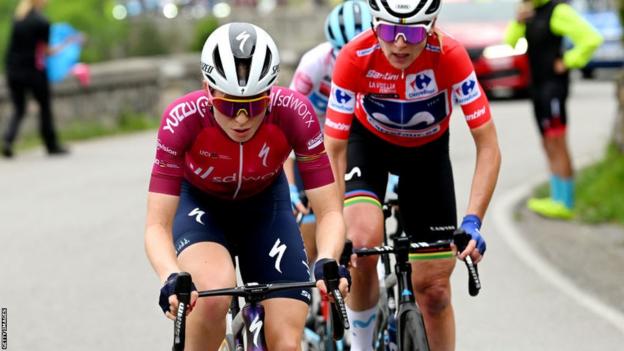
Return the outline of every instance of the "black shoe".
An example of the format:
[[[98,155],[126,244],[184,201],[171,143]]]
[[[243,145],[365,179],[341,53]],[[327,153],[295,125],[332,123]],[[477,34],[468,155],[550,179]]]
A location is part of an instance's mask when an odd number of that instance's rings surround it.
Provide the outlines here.
[[[69,150],[63,147],[55,147],[57,148],[49,149],[48,151],[48,155],[53,156],[61,156],[69,154]]]
[[[12,148],[8,146],[5,145],[2,149],[2,155],[6,158],[13,158],[14,154]]]

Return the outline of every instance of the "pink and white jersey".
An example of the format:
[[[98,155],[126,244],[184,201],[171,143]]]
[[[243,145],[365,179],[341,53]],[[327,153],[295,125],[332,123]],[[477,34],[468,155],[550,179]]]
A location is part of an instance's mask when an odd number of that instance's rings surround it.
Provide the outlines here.
[[[304,54],[294,74],[293,79],[290,85],[290,89],[297,91],[302,94],[307,96],[314,108],[322,124],[323,124],[331,88],[331,79],[335,63],[335,59],[332,45],[328,42],[324,42],[313,48]]]
[[[323,137],[316,115],[310,103],[303,95],[286,88],[274,87],[271,91],[271,107],[255,135],[247,142],[241,143],[231,140],[217,123],[212,114],[207,93],[201,90],[190,93],[176,100],[165,109],[158,134],[156,155],[148,191],[178,196],[183,179],[210,195],[226,199],[237,199],[249,197],[260,192],[271,184],[281,172],[283,163],[293,148],[306,190],[333,183],[333,177],[328,158],[324,150]]]

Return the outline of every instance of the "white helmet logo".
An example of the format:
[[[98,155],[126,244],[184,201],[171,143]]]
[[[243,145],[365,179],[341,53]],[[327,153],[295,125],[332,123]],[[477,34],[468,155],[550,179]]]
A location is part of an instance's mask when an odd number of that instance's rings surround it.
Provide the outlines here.
[[[244,31],[240,33],[236,38],[240,43],[239,48],[240,51],[244,53],[243,48],[247,40],[249,39],[250,35],[247,31]]]

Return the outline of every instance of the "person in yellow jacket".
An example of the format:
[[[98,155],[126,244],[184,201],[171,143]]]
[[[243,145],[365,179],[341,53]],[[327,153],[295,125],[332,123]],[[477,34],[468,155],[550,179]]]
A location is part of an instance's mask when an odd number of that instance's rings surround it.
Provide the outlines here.
[[[526,38],[528,45],[528,55],[532,80],[531,97],[536,118],[551,172],[550,183],[551,196],[547,198],[531,198],[527,204],[529,209],[545,217],[564,219],[572,218],[574,213],[574,191],[573,168],[566,140],[566,103],[569,87],[569,70],[582,68],[588,63],[594,52],[601,44],[603,40],[600,34],[569,5],[561,0],[527,0],[519,6],[516,19],[508,25],[505,35],[505,41],[513,47],[521,37]],[[563,42],[565,36],[574,44],[571,49],[565,51]]]

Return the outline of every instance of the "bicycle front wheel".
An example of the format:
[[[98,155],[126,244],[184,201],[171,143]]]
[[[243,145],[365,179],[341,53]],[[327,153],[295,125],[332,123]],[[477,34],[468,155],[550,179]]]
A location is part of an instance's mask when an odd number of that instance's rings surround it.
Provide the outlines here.
[[[422,315],[418,310],[410,309],[401,314],[400,329],[399,351],[430,351],[426,333],[426,332]]]

